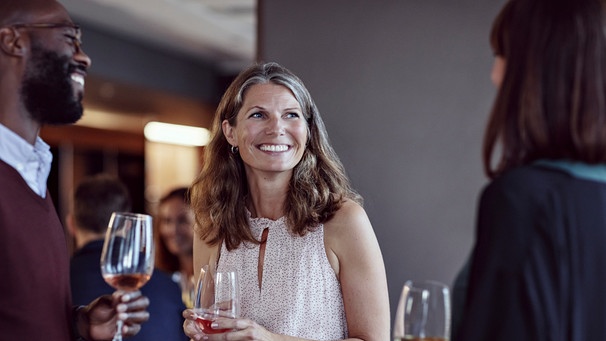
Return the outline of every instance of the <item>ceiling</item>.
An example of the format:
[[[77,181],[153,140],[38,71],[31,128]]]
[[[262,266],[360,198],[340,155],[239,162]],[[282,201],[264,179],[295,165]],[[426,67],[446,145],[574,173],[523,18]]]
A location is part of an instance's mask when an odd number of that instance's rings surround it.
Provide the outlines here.
[[[256,41],[256,0],[59,0],[75,19],[82,20],[113,32],[162,47],[180,51],[189,55],[206,59],[210,62],[227,71],[237,71],[254,60]]]

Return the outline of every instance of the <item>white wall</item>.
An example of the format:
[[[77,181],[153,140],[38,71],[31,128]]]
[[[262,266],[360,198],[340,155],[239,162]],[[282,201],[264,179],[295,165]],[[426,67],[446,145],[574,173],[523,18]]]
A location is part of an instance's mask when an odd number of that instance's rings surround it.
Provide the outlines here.
[[[356,187],[366,199],[365,205],[379,240],[387,269],[392,315],[403,283],[408,279],[437,279],[450,285],[472,246],[477,195],[486,181],[481,167],[481,146],[484,127],[495,92],[489,78],[492,61],[488,40],[490,25],[504,0],[260,0],[259,5],[259,49],[261,60],[279,62],[300,76],[312,94],[326,123],[330,137]]]

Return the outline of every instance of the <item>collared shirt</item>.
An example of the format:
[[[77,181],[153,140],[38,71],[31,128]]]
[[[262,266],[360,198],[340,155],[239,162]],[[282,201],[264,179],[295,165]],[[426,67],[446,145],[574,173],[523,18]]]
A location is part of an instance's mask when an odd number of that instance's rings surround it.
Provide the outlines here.
[[[34,145],[29,144],[28,142],[5,126],[0,123],[0,159],[8,164],[18,172],[34,192],[44,198],[46,195],[47,185],[47,181],[50,171],[53,157],[49,145],[44,142],[40,137],[37,137]]]

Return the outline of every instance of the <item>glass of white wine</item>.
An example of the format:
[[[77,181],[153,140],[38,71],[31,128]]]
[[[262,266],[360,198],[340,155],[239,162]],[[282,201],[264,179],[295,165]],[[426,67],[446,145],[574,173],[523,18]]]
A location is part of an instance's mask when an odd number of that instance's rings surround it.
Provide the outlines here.
[[[397,308],[394,325],[394,341],[412,340],[413,341],[446,341],[450,339],[450,325],[451,321],[450,294],[448,287],[444,284],[436,281],[407,281],[404,285]]]
[[[114,288],[121,291],[135,291],[142,287],[151,277],[154,267],[154,248],[152,232],[152,217],[148,215],[128,212],[114,212],[111,216],[106,234],[100,262],[102,275],[105,281]],[[116,333],[112,341],[122,341],[122,321],[118,320]]]

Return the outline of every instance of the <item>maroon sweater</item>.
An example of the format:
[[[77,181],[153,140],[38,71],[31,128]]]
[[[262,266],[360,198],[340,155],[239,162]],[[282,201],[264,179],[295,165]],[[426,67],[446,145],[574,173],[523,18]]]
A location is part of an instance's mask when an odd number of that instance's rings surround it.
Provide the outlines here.
[[[0,163],[0,341],[32,340],[67,341],[72,339],[71,300],[69,282],[69,262],[67,248],[63,229],[49,194],[44,199],[33,192],[17,171],[1,160]]]

